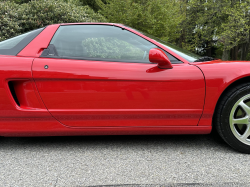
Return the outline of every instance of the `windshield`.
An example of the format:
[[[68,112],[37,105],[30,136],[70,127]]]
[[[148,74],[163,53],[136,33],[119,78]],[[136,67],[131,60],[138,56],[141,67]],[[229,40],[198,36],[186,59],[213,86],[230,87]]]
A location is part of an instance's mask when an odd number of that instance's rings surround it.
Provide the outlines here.
[[[151,35],[144,32],[142,32],[127,26],[127,27],[137,31],[150,38],[153,39],[167,48],[180,56],[186,60],[190,62],[194,62],[196,60],[200,58],[200,56],[191,52],[190,52],[187,50],[183,49],[168,42],[162,40],[156,37]]]

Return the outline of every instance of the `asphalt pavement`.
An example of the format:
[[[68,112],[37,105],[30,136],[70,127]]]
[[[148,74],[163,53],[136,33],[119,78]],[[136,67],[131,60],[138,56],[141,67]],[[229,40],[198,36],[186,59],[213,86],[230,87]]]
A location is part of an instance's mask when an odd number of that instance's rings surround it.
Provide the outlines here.
[[[78,137],[51,137],[21,138],[12,138],[0,137],[0,186],[64,186],[128,186],[126,187],[139,186],[148,187],[155,186],[214,186],[250,186],[250,155],[238,153],[213,134],[211,135],[178,135],[144,136],[100,136]]]

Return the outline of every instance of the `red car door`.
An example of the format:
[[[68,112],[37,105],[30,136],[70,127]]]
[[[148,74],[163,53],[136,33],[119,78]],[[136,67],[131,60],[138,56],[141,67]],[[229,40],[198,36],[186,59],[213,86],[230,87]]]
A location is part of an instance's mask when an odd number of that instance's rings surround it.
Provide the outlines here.
[[[173,69],[159,69],[156,64],[148,63],[148,49],[158,47],[150,43],[139,36],[139,39],[132,38],[138,36],[127,31],[127,36],[122,29],[110,26],[99,26],[99,29],[93,25],[72,25],[70,26],[61,26],[53,38],[47,51],[45,50],[41,57],[34,60],[32,68],[33,77],[41,97],[46,107],[53,116],[64,125],[76,127],[97,127],[104,126],[108,127],[121,126],[188,126],[197,125],[203,109],[205,92],[205,87],[204,78],[202,72],[195,66],[183,63],[173,64]],[[118,41],[120,47],[113,47]],[[66,37],[69,32],[71,37]],[[103,43],[109,44],[103,47]],[[110,37],[115,37],[111,41]],[[175,57],[171,57],[173,62]],[[92,32],[87,29],[92,29]]]

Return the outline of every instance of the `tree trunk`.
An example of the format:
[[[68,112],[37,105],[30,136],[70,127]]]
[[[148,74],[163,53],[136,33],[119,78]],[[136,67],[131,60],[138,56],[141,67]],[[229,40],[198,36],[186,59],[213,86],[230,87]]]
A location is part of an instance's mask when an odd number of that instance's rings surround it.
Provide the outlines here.
[[[247,56],[250,51],[249,52],[250,44],[250,31],[249,29],[249,33],[248,38],[249,36],[248,41],[246,47],[246,53],[245,60]]]
[[[222,60],[228,60],[229,58],[229,50],[224,49],[222,56]]]
[[[243,43],[241,46],[241,60],[245,60],[246,54],[245,55],[246,51],[246,43]]]
[[[206,49],[206,56],[207,56],[211,57],[212,55],[212,48],[210,47]]]
[[[234,47],[230,50],[231,57],[231,60],[237,60],[238,58],[238,45]]]
[[[246,52],[244,60],[246,60],[248,53],[250,52],[249,49],[250,42],[246,44]]]
[[[235,45],[235,52],[234,50],[235,54],[234,52],[235,58],[234,60],[236,60],[238,59],[238,54],[239,46],[238,44],[236,47]]]
[[[230,49],[230,59],[233,60],[234,60],[234,47]]]
[[[244,59],[243,58],[243,50],[244,44],[241,44],[241,49],[240,47],[241,55],[240,60]]]
[[[246,60],[246,58],[249,52],[249,44],[250,44],[248,41],[247,43],[243,43],[242,45],[241,54],[241,60]]]

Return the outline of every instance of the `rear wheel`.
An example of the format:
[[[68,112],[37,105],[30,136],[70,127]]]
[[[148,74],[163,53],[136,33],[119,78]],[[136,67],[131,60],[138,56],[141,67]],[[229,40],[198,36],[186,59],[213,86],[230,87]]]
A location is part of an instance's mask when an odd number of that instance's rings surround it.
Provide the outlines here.
[[[214,121],[217,130],[221,137],[231,146],[235,149],[241,152],[246,153],[250,153],[250,84],[246,83],[233,88],[226,93],[218,105],[215,115]]]

